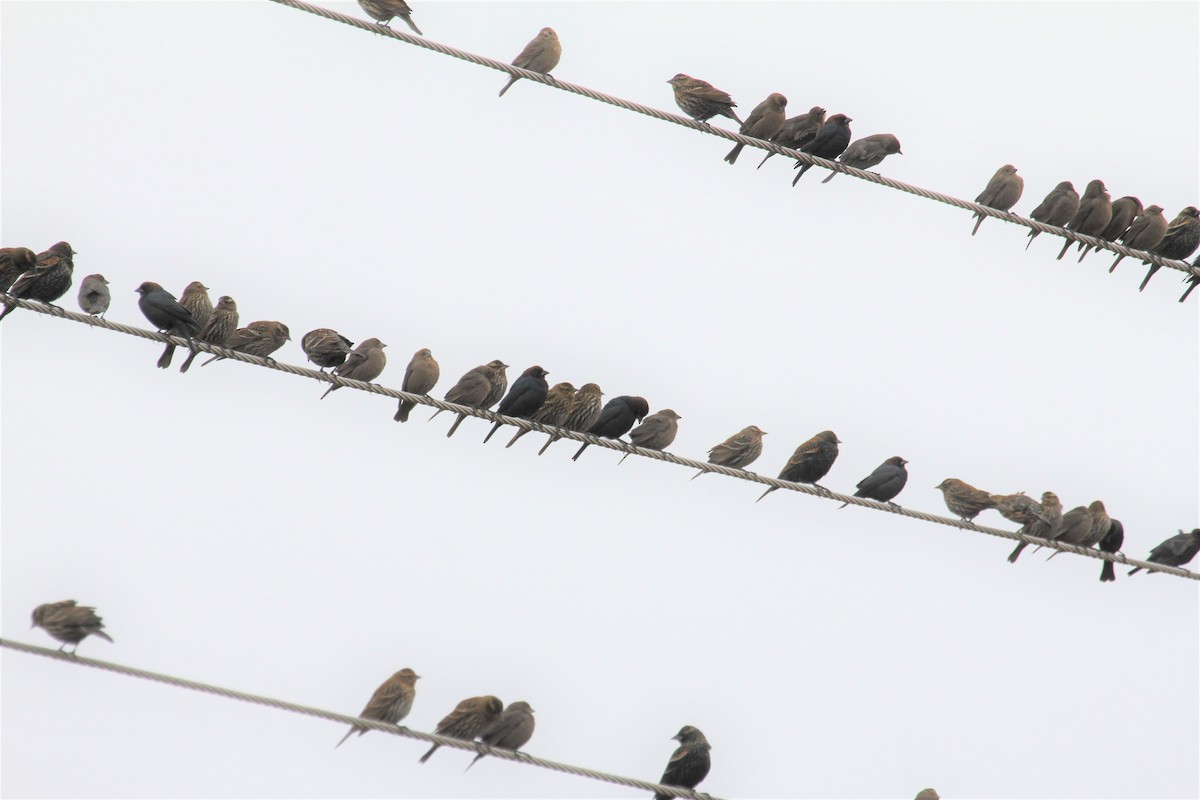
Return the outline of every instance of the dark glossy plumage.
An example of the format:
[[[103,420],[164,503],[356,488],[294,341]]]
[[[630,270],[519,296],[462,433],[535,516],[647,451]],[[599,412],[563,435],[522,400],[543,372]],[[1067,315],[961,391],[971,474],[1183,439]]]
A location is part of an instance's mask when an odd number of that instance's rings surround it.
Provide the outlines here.
[[[1168,227],[1163,239],[1150,252],[1169,260],[1183,260],[1192,255],[1200,244],[1200,209],[1190,206],[1181,211]],[[1147,274],[1139,287],[1139,291],[1143,290],[1153,276],[1161,267],[1152,263]]]
[[[635,424],[642,421],[649,413],[648,401],[639,396],[619,396],[609,401],[603,408],[596,422],[587,432],[599,437],[617,439],[631,430]],[[590,444],[583,443],[571,460],[577,460]]]
[[[190,350],[195,351],[193,337],[199,330],[199,326],[191,312],[159,284],[154,282],[144,282],[134,291],[140,295],[138,302],[139,308],[150,323],[156,327],[159,332],[182,337],[188,340]],[[164,369],[170,365],[174,350],[174,344],[167,344],[156,365]]]
[[[693,726],[683,726],[673,739],[681,744],[673,753],[664,771],[659,783],[663,785],[693,789],[702,782],[709,772],[711,767],[710,746],[703,734]],[[664,794],[654,794],[654,800],[668,800],[676,795]]]
[[[1124,530],[1123,525],[1119,520],[1111,519],[1107,534],[1098,542],[1098,550],[1107,553],[1116,553],[1120,552],[1124,539]],[[1114,562],[1104,561],[1099,581],[1104,582],[1110,582],[1115,581],[1115,571]]]
[[[853,121],[844,114],[837,114],[830,116],[813,139],[801,147],[799,151],[829,160],[835,159],[844,152],[851,140],[852,134],[849,123]],[[794,166],[799,170],[793,181],[793,187],[803,175],[813,166],[798,160]]]
[[[831,468],[839,453],[838,445],[840,441],[832,431],[822,431],[797,447],[779,474],[777,479],[797,483],[807,483],[824,490],[817,482],[826,475]],[[756,503],[779,487],[771,486],[757,499]]]
[[[465,741],[471,741],[483,731],[488,728],[499,718],[503,711],[503,703],[494,696],[482,696],[469,698],[460,702],[452,712],[441,720],[435,730],[436,734]],[[424,764],[441,745],[434,744],[418,761]]]
[[[905,466],[908,462],[897,455],[886,460],[869,475],[858,483],[854,497],[866,498],[895,505],[892,501],[904,488],[908,479],[908,474]]]
[[[530,421],[538,422],[548,426],[558,427],[562,425],[570,413],[575,400],[576,390],[570,382],[560,382],[549,388],[545,402],[540,405],[538,409],[529,416]],[[531,430],[527,429],[518,429],[506,447],[510,447]]]
[[[1200,527],[1186,534],[1182,531],[1156,546],[1145,560],[1154,563],[1178,567],[1182,567],[1191,561],[1200,551]],[[1136,567],[1127,574],[1131,575],[1141,570],[1141,567]]]
[[[546,399],[549,387],[546,377],[549,373],[537,364],[526,369],[513,383],[495,411],[502,415],[520,418],[528,418],[539,409]],[[503,424],[497,421],[483,440],[485,444]]]

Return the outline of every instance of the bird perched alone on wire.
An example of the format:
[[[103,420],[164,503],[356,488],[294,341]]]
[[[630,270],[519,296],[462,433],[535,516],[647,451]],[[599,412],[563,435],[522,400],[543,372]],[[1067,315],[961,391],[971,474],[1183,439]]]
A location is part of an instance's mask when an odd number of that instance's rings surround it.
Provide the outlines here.
[[[420,35],[424,34],[412,20],[412,11],[405,0],[358,0],[359,5],[365,13],[381,25],[385,27],[391,27],[387,24],[395,17],[401,17],[411,30]]]
[[[535,728],[534,711],[528,702],[518,701],[508,705],[499,717],[479,734],[478,740],[491,747],[517,751],[531,739]],[[465,769],[469,769],[486,755],[480,752]]]
[[[363,342],[351,352],[344,363],[333,370],[333,374],[340,377],[370,383],[380,375],[386,366],[387,360],[384,350],[387,345],[376,338],[369,338]],[[340,388],[339,384],[333,383],[319,399],[324,399],[328,394]]]
[[[1157,205],[1150,205],[1133,220],[1128,229],[1121,237],[1122,244],[1132,249],[1149,251],[1160,243],[1166,234],[1169,225],[1163,214],[1163,209]],[[1112,273],[1123,258],[1124,254],[1118,254],[1108,272]]]
[[[235,300],[228,296],[221,296],[208,322],[195,337],[199,341],[216,346],[227,346],[237,329],[239,321],[239,316]],[[180,368],[180,372],[185,374],[199,351],[191,351]]]
[[[134,291],[140,295],[138,302],[139,308],[149,322],[157,328],[160,333],[166,333],[187,339],[191,352],[196,350],[192,336],[199,331],[199,327],[192,313],[158,283],[148,281],[143,283]],[[164,369],[169,367],[175,349],[173,344],[168,344],[157,362],[157,366]]]
[[[714,87],[708,82],[680,73],[666,82],[672,86],[676,105],[696,122],[706,122],[713,117],[719,115],[732,119],[741,125],[742,121],[733,110],[737,105],[727,93]]]
[[[852,134],[849,124],[853,120],[843,114],[835,114],[828,119],[813,139],[800,148],[801,152],[829,160],[833,160],[844,152],[851,140]],[[800,170],[793,180],[793,187],[799,180],[813,165],[798,160],[793,167]]]
[[[629,432],[629,437],[632,444],[639,447],[661,451],[671,444],[676,437],[678,430],[678,421],[682,418],[670,409],[664,409],[645,418],[643,422]],[[628,457],[629,453],[625,453],[617,464],[621,464]]]
[[[1030,515],[1034,519],[1025,523],[1018,533],[1039,538],[1051,538],[1061,526],[1063,518],[1063,508],[1061,502],[1054,492],[1043,492],[1038,509],[1032,511]],[[1021,553],[1029,544],[1021,540],[1007,558],[1010,563],[1015,563]]]
[[[602,397],[603,393],[598,385],[594,383],[588,383],[581,387],[576,393],[570,409],[559,427],[576,432],[583,432],[588,430],[599,418],[602,408]],[[538,452],[540,457],[552,444],[562,438],[562,433],[551,433],[546,442]]]
[[[82,281],[77,299],[79,306],[84,312],[93,316],[103,316],[110,306],[111,294],[108,287],[109,283],[102,274],[87,275]]]
[[[1149,251],[1164,259],[1183,260],[1192,255],[1200,244],[1200,209],[1190,206],[1181,211],[1168,227],[1163,239]],[[1139,291],[1143,290],[1153,276],[1161,267],[1157,264],[1151,264],[1147,274],[1139,287]]]
[[[908,476],[905,466],[908,462],[903,458],[896,456],[886,460],[869,475],[857,484],[857,490],[853,496],[883,502],[895,507],[900,507],[892,501],[903,489],[907,482]],[[843,508],[849,503],[845,503],[838,508]]]
[[[237,329],[225,345],[230,350],[262,358],[269,364],[275,363],[270,356],[290,340],[290,331],[284,323],[277,321],[254,321],[247,326]],[[220,355],[215,355],[201,364],[203,366],[227,358]]]
[[[1098,544],[1098,549],[1102,552],[1114,554],[1119,553],[1124,540],[1124,528],[1122,522],[1111,518],[1108,531]],[[1104,560],[1099,581],[1104,582],[1110,582],[1115,581],[1115,573],[1114,562]]]
[[[561,427],[572,410],[575,401],[576,391],[574,386],[568,382],[559,382],[549,389],[545,402],[528,418],[532,421],[548,426]],[[518,440],[531,430],[522,428],[517,430],[511,440],[506,444],[506,448],[510,447]]]
[[[859,169],[866,170],[881,163],[888,155],[897,154],[903,154],[897,137],[891,134],[876,134],[853,141],[839,157],[839,162],[847,166]],[[832,171],[821,183],[828,183],[839,173]]]
[[[766,140],[776,135],[783,126],[786,118],[785,111],[788,99],[780,93],[772,93],[753,110],[738,132],[744,136]],[[734,164],[745,145],[738,142],[724,158],[727,163]]]
[[[1066,223],[1066,228],[1080,234],[1091,236],[1097,236],[1106,229],[1112,217],[1112,201],[1102,180],[1092,180],[1087,186],[1081,200],[1079,208],[1072,218]],[[1068,238],[1059,254],[1058,261],[1063,258],[1072,243]],[[1079,249],[1083,248],[1083,243],[1079,242]]]
[[[487,364],[478,366],[464,374],[459,380],[446,394],[444,398],[447,402],[484,409],[488,409],[500,400],[507,388],[506,370],[508,365],[499,360],[493,360]],[[447,437],[452,436],[467,415],[459,413],[456,420],[447,433]],[[431,420],[442,412],[441,408],[430,417]]]
[[[73,256],[75,252],[67,242],[59,242],[35,257],[35,267],[19,274],[7,291],[9,295],[18,298],[37,301],[50,305],[65,294],[70,288],[73,277]],[[18,307],[16,304],[6,306],[0,316],[0,321]]]
[[[404,719],[410,712],[415,696],[415,683],[420,677],[411,668],[404,668],[394,674],[376,689],[359,716],[364,719],[394,724]],[[370,729],[352,724],[350,729],[334,748],[339,747],[355,733],[362,735]]]
[[[1023,193],[1024,183],[1023,178],[1016,174],[1018,169],[1009,163],[998,169],[992,177],[985,188],[975,199],[975,203],[1007,213],[1020,199]],[[986,215],[975,212],[976,222],[972,232],[972,237],[976,234]]]
[[[525,47],[517,57],[511,62],[513,66],[548,75],[558,65],[562,51],[561,43],[555,31],[549,27],[544,27],[539,32]],[[521,78],[513,75],[498,94],[501,98],[511,86]]]
[[[7,292],[19,276],[25,272],[35,269],[37,262],[37,256],[31,249],[23,247],[14,247],[12,248],[0,248],[0,291]]]
[[[814,105],[809,112],[786,119],[783,126],[770,140],[774,144],[791,149],[800,149],[803,145],[812,140],[825,122],[826,109]],[[774,153],[769,151],[757,167],[760,168]]]
[[[949,510],[958,516],[964,521],[971,521],[984,510],[995,507],[995,502],[989,493],[978,489],[956,478],[948,478],[935,487],[943,492],[944,500]]]
[[[763,447],[762,437],[767,433],[756,426],[750,425],[708,450],[708,463],[736,469],[743,469],[757,459],[761,454]],[[705,474],[705,470],[700,470],[691,480]]]
[[[1139,198],[1132,196],[1124,196],[1112,203],[1112,217],[1109,223],[1097,237],[1108,242],[1116,242],[1126,233],[1134,219],[1142,212],[1143,206]],[[1095,249],[1092,245],[1084,245],[1079,259],[1080,263],[1089,252]]]
[[[832,431],[826,430],[819,433],[797,447],[779,474],[777,479],[798,483],[807,483],[825,492],[829,491],[816,483],[828,473],[839,454],[838,446],[841,442]],[[771,486],[756,501],[756,503],[780,487]]]
[[[414,394],[428,396],[428,392],[432,390],[440,378],[440,366],[433,356],[430,349],[424,348],[415,352],[407,366],[402,385],[402,390]],[[416,405],[415,401],[400,400],[394,421],[406,423],[412,410]]]
[[[480,696],[466,699],[460,702],[453,711],[439,722],[435,730],[435,734],[469,742],[493,724],[503,712],[503,704],[496,696]],[[419,759],[419,763],[425,763],[441,745],[435,744]]]
[[[310,362],[318,366],[322,373],[328,368],[335,368],[342,365],[351,351],[354,345],[352,341],[330,328],[319,328],[308,332],[301,338],[301,348]]]
[[[1030,218],[1045,224],[1060,227],[1064,226],[1076,213],[1080,207],[1080,198],[1070,181],[1061,181],[1030,214]],[[1028,232],[1027,251],[1035,238],[1040,234],[1040,230],[1032,229]]]
[[[112,638],[103,631],[104,626],[101,618],[96,615],[94,607],[80,606],[73,600],[38,605],[32,613],[32,627],[41,627],[54,638],[64,643],[58,650],[63,651],[66,644],[74,644],[71,655],[77,651],[78,644],[90,635],[95,635],[112,643]]]
[[[619,396],[609,401],[603,408],[599,417],[595,423],[587,432],[595,436],[617,440],[632,429],[635,424],[642,421],[649,413],[648,401],[639,396]],[[573,461],[577,460],[590,444],[585,441],[572,458]]]
[[[1191,561],[1200,551],[1200,527],[1186,534],[1181,529],[1178,534],[1157,545],[1151,552],[1145,561],[1169,566],[1182,567]],[[1127,574],[1132,575],[1141,570],[1143,567],[1136,567]]]
[[[711,767],[710,746],[702,732],[693,726],[686,725],[671,739],[680,742],[680,746],[674,751],[664,771],[659,783],[663,785],[693,789],[702,782],[709,772]],[[653,800],[669,800],[673,795],[656,793]]]

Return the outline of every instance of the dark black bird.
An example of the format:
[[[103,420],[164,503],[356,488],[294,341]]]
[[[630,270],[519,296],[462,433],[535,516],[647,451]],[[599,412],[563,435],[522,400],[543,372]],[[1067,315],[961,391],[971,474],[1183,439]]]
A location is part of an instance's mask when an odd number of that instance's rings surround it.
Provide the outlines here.
[[[1119,552],[1124,540],[1124,531],[1122,523],[1115,519],[1110,519],[1108,531],[1098,543],[1098,548],[1101,552],[1110,553],[1115,553]],[[1115,575],[1114,562],[1104,560],[1101,573],[1100,582],[1106,582],[1115,581]]]
[[[829,118],[811,141],[801,147],[799,151],[830,160],[834,160],[845,151],[850,142],[852,134],[849,124],[852,120],[843,114],[835,114]],[[813,165],[798,161],[793,167],[800,169],[793,181],[793,187],[803,175]]]
[[[540,408],[546,399],[549,387],[545,378],[549,373],[537,364],[528,368],[514,382],[495,411],[502,415],[526,419]],[[485,444],[503,424],[497,421],[484,440]]]
[[[798,446],[779,475],[777,479],[798,483],[808,483],[820,489],[825,489],[816,482],[827,474],[837,457],[839,452],[837,445],[841,442],[832,431],[823,431]],[[757,499],[759,501],[778,487],[770,487]]]
[[[1187,279],[1189,283],[1188,287],[1181,296],[1178,302],[1183,303],[1192,291],[1198,285],[1200,285],[1200,256],[1192,263],[1193,274]]]
[[[700,730],[687,724],[672,739],[681,742],[671,757],[659,783],[665,785],[693,789],[704,780],[711,768],[710,745]],[[654,800],[668,800],[676,795],[662,794],[654,794]]]
[[[1181,529],[1178,534],[1164,541],[1154,548],[1146,560],[1150,562],[1170,566],[1181,567],[1191,561],[1200,551],[1200,527],[1188,533],[1184,533]],[[1143,568],[1137,566],[1127,574],[1134,574]]]
[[[73,261],[72,257],[75,252],[67,242],[58,242],[46,251],[36,256],[36,264],[34,268],[19,275],[6,292],[10,295],[21,299],[34,300],[50,305],[65,294],[70,288],[73,277]],[[0,316],[0,320],[16,309],[17,304],[7,306]]]
[[[618,396],[607,403],[602,410],[599,418],[586,432],[599,437],[617,439],[629,432],[636,423],[640,423],[649,413],[648,401],[639,396]],[[584,442],[571,460],[577,460],[590,444]]]
[[[905,466],[908,462],[899,456],[889,458],[869,475],[857,484],[857,490],[854,494],[855,497],[865,498],[896,505],[891,502],[903,489],[906,484],[908,476]]]
[[[1183,260],[1192,255],[1200,244],[1200,209],[1190,206],[1181,211],[1177,217],[1171,222],[1163,239],[1151,252],[1165,259]],[[1152,263],[1147,274],[1139,287],[1139,291],[1143,290],[1151,278],[1162,267]]]
[[[138,303],[140,309],[149,322],[161,332],[183,337],[188,340],[190,350],[194,353],[196,349],[192,336],[198,332],[199,326],[192,313],[158,283],[148,281],[143,283],[134,291],[140,295]],[[168,367],[175,347],[169,343],[158,361],[157,366],[164,369]]]

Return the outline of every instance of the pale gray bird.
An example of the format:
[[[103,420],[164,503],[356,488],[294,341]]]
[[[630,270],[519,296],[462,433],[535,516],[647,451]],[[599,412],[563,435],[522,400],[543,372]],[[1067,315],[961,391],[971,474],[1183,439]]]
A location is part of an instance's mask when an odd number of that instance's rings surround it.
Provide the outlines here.
[[[635,446],[657,450],[663,450],[673,442],[678,432],[678,426],[677,421],[682,418],[670,409],[664,409],[654,414],[647,416],[641,424],[631,430],[628,435],[631,441]],[[626,453],[618,463],[623,463],[630,453]]]
[[[1041,538],[1051,538],[1060,526],[1062,522],[1063,514],[1061,502],[1054,492],[1044,492],[1041,498],[1040,507],[1040,513],[1034,515],[1034,521],[1024,524],[1018,533]],[[1007,558],[1010,563],[1015,563],[1023,549],[1028,546],[1027,542],[1021,541]]]
[[[1124,235],[1137,215],[1142,212],[1143,206],[1139,198],[1132,196],[1124,196],[1112,202],[1112,218],[1104,230],[1099,234],[1098,238],[1111,242],[1117,241]],[[1079,258],[1079,263],[1091,251],[1095,249],[1090,245],[1086,245]]]
[[[875,134],[857,140],[851,143],[839,158],[839,162],[851,167],[866,170],[881,163],[888,155],[897,154],[903,154],[897,137],[891,134]],[[839,173],[831,172],[821,183],[827,183]]]
[[[498,748],[516,751],[525,745],[532,737],[535,727],[534,711],[526,701],[519,701],[509,704],[497,719],[480,733],[479,740],[488,746]],[[471,762],[466,769],[470,769],[476,762],[483,758],[485,754],[479,753]]]
[[[767,433],[756,426],[750,425],[709,450],[708,463],[742,470],[757,459],[761,454],[763,447],[762,437]],[[693,480],[706,472],[700,470],[692,479]]]
[[[765,140],[769,140],[779,132],[785,123],[787,98],[779,93],[772,93],[753,110],[739,130],[740,135]],[[738,142],[724,158],[727,163],[734,164],[745,145]]]
[[[511,62],[513,66],[548,75],[558,64],[562,53],[562,46],[556,33],[551,27],[544,27],[525,47],[517,57]],[[513,75],[499,92],[499,96],[503,96],[508,89],[521,78]]]
[[[375,691],[359,716],[364,719],[394,724],[404,719],[410,712],[415,696],[415,683],[420,677],[411,668],[404,668],[394,674]],[[352,735],[357,732],[360,736],[367,732],[368,728],[353,725],[335,747],[339,747]]]
[[[776,135],[771,137],[770,141],[783,147],[797,150],[814,139],[817,133],[825,123],[826,109],[814,105],[809,112],[786,119],[784,125]],[[760,168],[774,153],[769,151],[757,167]]]
[[[1024,186],[1023,178],[1017,175],[1017,168],[1010,164],[1006,164],[997,170],[983,191],[975,199],[976,203],[1001,211],[1007,212],[1018,202],[1022,195]],[[977,212],[975,216],[977,220],[971,235],[976,234],[986,216]]]
[[[54,638],[64,643],[58,650],[62,651],[66,644],[74,644],[70,655],[74,655],[80,642],[90,635],[95,635],[113,643],[112,638],[103,631],[104,626],[101,618],[96,615],[94,607],[78,606],[75,600],[67,600],[37,606],[31,615],[31,627],[41,627]]]
[[[1070,181],[1063,181],[1058,184],[1030,214],[1031,218],[1044,224],[1061,227],[1071,220],[1080,207],[1080,198]],[[1027,250],[1040,231],[1032,228],[1028,235]]]
[[[110,306],[111,296],[107,281],[102,274],[93,274],[85,277],[81,282],[78,297],[78,304],[84,312],[93,316],[103,316]]]
[[[1121,243],[1130,248],[1148,251],[1160,243],[1165,235],[1169,224],[1163,213],[1162,207],[1155,205],[1150,205],[1133,220],[1128,229],[1121,238]],[[1111,274],[1125,256],[1119,253],[1109,270]]]
[[[383,343],[377,338],[369,338],[357,346],[347,357],[345,362],[334,369],[333,374],[340,377],[370,383],[380,375],[386,366],[387,360],[384,350],[387,345]],[[334,382],[319,399],[323,399],[330,393],[342,387]]]
[[[1112,205],[1111,198],[1102,180],[1091,180],[1087,186],[1081,199],[1079,209],[1065,226],[1078,233],[1090,236],[1097,236],[1106,229],[1112,217]],[[1062,259],[1072,243],[1068,238],[1059,254],[1058,260]],[[1079,248],[1082,249],[1083,244],[1079,242]]]
[[[440,377],[440,367],[428,348],[423,348],[415,353],[407,366],[402,385],[402,390],[413,394],[426,395],[433,389]],[[412,401],[401,400],[394,418],[397,422],[406,422],[412,409],[415,408],[416,403]]]

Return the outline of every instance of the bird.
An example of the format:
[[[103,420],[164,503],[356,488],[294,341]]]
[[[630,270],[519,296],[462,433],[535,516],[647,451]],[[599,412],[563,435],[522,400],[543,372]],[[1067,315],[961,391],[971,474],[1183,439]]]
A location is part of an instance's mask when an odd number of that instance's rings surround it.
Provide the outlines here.
[[[586,383],[576,393],[569,412],[559,427],[573,432],[586,432],[598,419],[602,410],[602,399],[603,393],[598,385],[594,383]],[[561,433],[551,433],[546,442],[539,451],[538,455],[542,454],[555,442],[563,438]]]
[[[576,391],[574,386],[569,382],[559,382],[549,389],[545,402],[534,412],[529,416],[530,420],[548,426],[561,427],[570,413],[575,401]],[[533,429],[519,428],[506,446],[510,447],[518,440]]]
[[[616,440],[628,432],[637,423],[642,421],[649,413],[648,401],[639,396],[618,396],[609,401],[602,410],[595,424],[588,429],[587,433],[600,437]],[[585,441],[571,459],[577,461],[589,444]]]
[[[214,309],[211,299],[207,293],[209,287],[198,281],[193,281],[186,286],[178,302],[191,313],[194,324],[194,333],[199,333],[207,324],[212,315]],[[170,366],[176,348],[174,344],[168,342],[158,363],[159,367],[164,369]],[[189,358],[193,358],[197,351],[193,348],[189,353]]]
[[[763,446],[762,437],[767,433],[754,425],[749,425],[708,450],[708,463],[736,469],[742,469],[755,461],[761,454]],[[706,470],[700,470],[690,479],[693,480],[705,474]]]
[[[1183,260],[1192,255],[1200,244],[1200,210],[1190,205],[1181,211],[1168,227],[1163,238],[1150,252],[1164,259],[1175,260]],[[1143,291],[1150,279],[1161,267],[1157,264],[1151,264],[1147,274],[1139,287],[1139,291]]]
[[[1089,182],[1082,196],[1078,210],[1066,224],[1066,228],[1080,234],[1091,236],[1097,236],[1106,229],[1112,217],[1112,205],[1111,196],[1107,191],[1103,181],[1097,179]],[[1067,239],[1057,259],[1062,259],[1073,241]],[[1082,249],[1083,243],[1079,241],[1079,248]]]
[[[1022,492],[1006,495],[992,494],[991,499],[995,503],[994,507],[1004,518],[1023,526],[1042,518],[1043,512],[1041,504]]]
[[[657,450],[663,450],[673,442],[678,432],[678,421],[682,418],[671,409],[663,409],[654,414],[647,416],[641,424],[629,431],[629,437],[632,444],[639,447]],[[623,463],[630,453],[626,453],[617,464]]]
[[[406,368],[402,386],[403,391],[428,397],[428,392],[432,390],[440,378],[440,366],[433,356],[430,349],[423,348],[415,352]],[[416,402],[408,400],[400,400],[394,421],[401,422],[406,422],[412,409],[415,408]]]
[[[1017,168],[1009,163],[999,168],[990,180],[982,192],[976,197],[975,202],[981,205],[1003,212],[1008,212],[1020,199],[1023,193],[1024,183],[1023,178],[1017,174]],[[976,234],[986,215],[975,212],[976,222],[972,232],[972,237]]]
[[[404,668],[395,673],[377,688],[366,705],[358,716],[364,719],[393,724],[400,722],[409,714],[415,698],[415,683],[420,677],[410,668]],[[369,728],[353,725],[343,738],[335,745],[335,750],[354,734],[363,735]]]
[[[888,155],[897,154],[903,154],[897,137],[891,134],[875,134],[857,140],[851,143],[839,158],[839,162],[847,166],[859,169],[866,170],[881,163]],[[821,183],[828,183],[839,173],[832,171]]]
[[[1064,541],[1084,547],[1091,547],[1096,545],[1107,536],[1111,524],[1111,520],[1102,501],[1097,500],[1090,503],[1087,508],[1090,527],[1085,530],[1066,533],[1071,538],[1055,537],[1060,541]],[[1049,560],[1064,551],[1057,550],[1046,559]]]
[[[1178,535],[1169,538],[1158,545],[1152,550],[1146,561],[1169,566],[1181,567],[1190,562],[1200,550],[1200,528],[1195,528],[1189,534],[1179,530]],[[1132,575],[1141,570],[1143,567],[1136,567],[1127,574]]]
[[[439,722],[435,730],[435,734],[465,741],[472,741],[484,730],[490,727],[503,712],[504,705],[496,696],[480,696],[466,699],[460,702],[453,711]],[[419,763],[425,763],[441,745],[435,744],[419,759]]]
[[[544,27],[539,32],[524,48],[518,56],[511,62],[513,66],[548,75],[558,65],[562,51],[562,46],[556,33],[551,27]],[[521,77],[512,76],[499,93],[501,97]]]
[[[109,283],[101,273],[85,276],[81,282],[77,300],[81,310],[90,315],[103,317],[110,305],[111,299],[111,294],[108,287]]]
[[[742,121],[733,110],[737,105],[727,93],[716,88],[706,81],[694,78],[682,72],[666,82],[672,86],[675,101],[678,107],[696,122],[705,123],[713,117],[719,115],[732,119],[741,125]]]
[[[690,725],[685,725],[672,739],[681,743],[670,758],[659,783],[668,786],[693,789],[704,780],[711,768],[710,745],[701,731]],[[653,800],[668,800],[676,795],[656,793]]]
[[[411,17],[412,11],[405,0],[358,0],[359,5],[365,13],[384,27],[389,27],[390,20],[399,15],[412,30],[419,35],[423,35],[422,31],[416,26]]]
[[[35,269],[37,264],[37,256],[31,249],[24,247],[14,247],[12,248],[0,248],[0,292],[7,292],[19,276],[25,272]]]
[[[1031,218],[1047,225],[1062,227],[1073,217],[1080,207],[1080,198],[1070,181],[1061,181],[1056,186],[1030,214]],[[1028,235],[1026,250],[1040,233],[1038,229],[1031,229]]]
[[[1162,207],[1153,204],[1139,214],[1132,222],[1121,238],[1122,243],[1128,248],[1149,251],[1160,243],[1168,230],[1168,222],[1164,216]],[[1108,271],[1110,275],[1125,256],[1119,253]]]
[[[807,113],[786,119],[783,126],[770,140],[777,145],[791,149],[797,149],[813,139],[825,122],[826,109],[814,105]],[[760,168],[774,153],[769,151],[757,167]]]
[[[914,800],[940,800],[940,797],[934,788],[927,788],[922,790],[915,796]]]
[[[481,742],[491,747],[517,751],[531,739],[535,727],[534,710],[526,701],[518,701],[508,705],[500,715],[486,728],[481,731],[478,737]],[[480,752],[465,769],[469,769],[486,755]]]
[[[948,509],[964,521],[971,521],[984,510],[994,508],[996,504],[989,493],[974,487],[956,478],[947,478],[934,488],[942,490],[945,503]]]
[[[508,365],[499,360],[493,360],[487,364],[478,366],[464,374],[454,386],[446,393],[445,398],[447,402],[484,409],[488,409],[498,401],[507,388],[506,369]],[[447,437],[452,436],[467,415],[459,413],[456,420],[447,433]],[[440,408],[429,418],[432,419],[442,412]]]
[[[270,356],[290,340],[290,330],[284,323],[277,321],[255,321],[244,327],[237,329],[224,345],[230,350],[262,358],[270,364],[276,363]],[[227,357],[220,355],[215,355],[201,364],[204,366]]]
[[[1137,215],[1142,214],[1143,206],[1139,198],[1132,196],[1124,196],[1112,202],[1112,217],[1106,228],[1097,236],[1104,241],[1114,242],[1124,235]],[[1091,251],[1095,249],[1092,245],[1085,245],[1079,259],[1079,263]]]
[[[895,456],[887,459],[869,475],[858,483],[854,496],[883,502],[895,507],[900,507],[891,501],[905,488],[908,476],[905,466],[908,462],[899,456]],[[845,503],[838,508],[843,508],[849,503]]]
[[[327,328],[317,328],[306,333],[301,340],[301,348],[310,362],[318,366],[322,373],[328,368],[336,368],[343,364],[354,346],[353,342],[333,329]]]
[[[1180,303],[1184,302],[1197,285],[1200,285],[1200,256],[1192,262],[1191,266],[1192,270],[1191,275],[1187,277],[1188,287],[1179,299]]]
[[[549,389],[546,377],[549,373],[539,365],[533,365],[525,370],[512,384],[507,393],[501,400],[496,412],[501,415],[527,419],[545,402]],[[503,423],[495,422],[483,441],[486,444]]]
[[[148,281],[143,283],[134,291],[140,295],[138,302],[139,308],[150,323],[156,327],[160,333],[167,333],[188,339],[189,350],[196,351],[192,336],[200,330],[192,313],[158,283]],[[157,362],[157,366],[164,369],[169,367],[174,351],[174,345],[168,344]]]
[[[64,643],[59,649],[60,653],[68,643],[74,645],[70,654],[74,655],[79,644],[89,635],[95,635],[112,643],[113,639],[103,630],[104,626],[101,618],[96,615],[94,607],[78,606],[74,599],[38,605],[31,614],[32,623],[31,627],[41,627],[54,638]]]
[[[386,366],[387,360],[384,349],[388,345],[373,337],[362,342],[349,355],[344,363],[333,370],[333,374],[345,378],[370,383],[380,375]],[[324,399],[328,394],[342,387],[334,382],[319,399]]]
[[[33,268],[19,274],[5,292],[10,296],[23,299],[34,300],[50,305],[65,294],[70,288],[73,277],[73,256],[75,252],[67,242],[58,242],[42,253],[37,254]],[[0,315],[0,321],[18,307],[15,303],[9,306],[6,302],[6,308]]]
[[[1124,540],[1124,530],[1123,525],[1119,520],[1111,519],[1108,531],[1098,544],[1098,549],[1103,553],[1119,553]],[[1100,582],[1110,582],[1115,581],[1115,563],[1107,560],[1103,562],[1100,578]]]
[[[852,134],[849,123],[854,121],[843,114],[836,114],[828,118],[815,137],[800,148],[801,152],[829,160],[833,160],[843,153],[850,142]],[[792,183],[794,187],[798,180],[814,165],[797,160],[794,168],[800,169]]]
[[[841,442],[832,431],[825,430],[817,434],[797,447],[779,474],[777,479],[797,483],[806,483],[827,492],[817,482],[827,474],[839,454],[838,446]],[[771,486],[755,501],[758,502],[779,487]]]
[[[236,303],[233,298],[226,296],[221,296],[207,324],[200,330],[194,339],[208,344],[222,347],[227,346],[237,329],[239,321],[239,316]],[[180,372],[185,374],[199,351],[191,351],[180,368]]]
[[[1063,514],[1060,525],[1043,537],[1054,541],[1077,545],[1082,545],[1089,537],[1093,529],[1095,520],[1088,506],[1078,506]]]
[[[772,93],[754,109],[738,130],[741,135],[759,139],[768,140],[775,136],[783,126],[786,118],[785,111],[788,99],[781,93]],[[738,142],[723,159],[731,165],[735,163],[745,145]]]
[[[1042,494],[1038,509],[1032,513],[1033,520],[1025,523],[1017,533],[1040,538],[1049,538],[1053,536],[1062,523],[1063,511],[1061,502],[1055,493],[1047,491]],[[1007,558],[1010,563],[1015,563],[1022,551],[1027,547],[1029,543],[1021,540]]]

